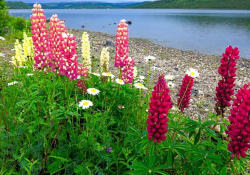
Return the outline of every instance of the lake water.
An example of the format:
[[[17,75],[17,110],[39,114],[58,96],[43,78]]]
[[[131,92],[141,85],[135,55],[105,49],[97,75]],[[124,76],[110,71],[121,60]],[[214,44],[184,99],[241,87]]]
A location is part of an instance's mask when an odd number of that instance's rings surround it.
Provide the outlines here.
[[[129,26],[129,33],[130,37],[143,38],[147,38],[156,43],[175,48],[186,50],[191,50],[207,54],[221,55],[221,54],[229,44],[235,47],[239,47],[242,57],[250,58],[250,10],[180,10],[168,9],[164,10],[154,9],[123,9],[121,10],[115,9],[58,9],[54,10],[50,9],[45,9],[45,14],[47,18],[52,16],[52,14],[58,14],[59,18],[66,20],[66,26],[70,28],[77,28],[81,29],[81,26],[84,25],[86,30],[102,32],[112,34],[116,34],[116,23],[119,23],[120,19],[124,19],[132,21],[132,25]],[[10,14],[18,16],[23,16],[27,18],[31,15],[31,10],[10,10]]]

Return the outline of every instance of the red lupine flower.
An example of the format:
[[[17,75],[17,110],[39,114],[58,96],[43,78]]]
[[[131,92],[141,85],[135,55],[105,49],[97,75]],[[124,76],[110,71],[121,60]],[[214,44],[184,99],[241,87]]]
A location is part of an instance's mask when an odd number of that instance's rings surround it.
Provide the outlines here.
[[[166,82],[162,73],[161,75],[159,75],[158,81],[152,92],[152,96],[150,99],[151,102],[149,103],[150,109],[147,111],[150,113],[148,117],[147,122],[148,126],[147,127],[148,135],[148,139],[151,140],[153,139],[155,143],[156,141],[160,143],[166,139],[165,133],[166,134],[168,130],[167,128],[169,119],[167,118],[168,114],[170,108],[172,108],[172,104]]]
[[[121,68],[127,65],[126,62],[126,61],[128,58],[129,45],[128,44],[128,28],[127,30],[128,25],[126,23],[126,19],[125,21],[124,19],[120,21],[120,25],[119,23],[118,26],[116,37],[116,46],[115,63],[115,67],[117,67]]]
[[[34,57],[35,63],[35,67],[40,69],[47,68],[48,68],[50,61],[50,44],[48,38],[48,32],[46,28],[46,18],[44,14],[44,10],[43,10],[41,5],[39,4],[34,4],[33,7],[32,11],[33,13],[30,17],[32,21],[31,22],[32,27],[31,25],[32,38],[34,47],[34,51],[35,55]]]
[[[222,80],[218,81],[218,85],[216,88],[216,99],[215,97],[216,104],[215,109],[217,113],[217,115],[222,115],[223,118],[224,116],[225,108],[231,106],[230,101],[231,103],[232,98],[231,97],[234,93],[234,89],[232,88],[236,85],[234,84],[235,80],[237,67],[236,69],[236,60],[240,58],[238,55],[239,55],[239,51],[237,47],[236,48],[232,48],[232,46],[229,46],[226,50],[221,59],[221,64],[218,70],[219,74],[222,76]]]
[[[79,92],[82,92],[84,95],[87,91],[87,88],[85,84],[86,84],[86,81],[84,80],[77,80],[77,85],[75,85],[79,88]]]
[[[231,158],[235,157],[236,154],[237,159],[240,160],[240,156],[244,158],[248,155],[246,155],[246,151],[250,148],[250,100],[250,84],[247,85],[244,85],[238,92],[235,96],[236,96],[236,99],[234,99],[233,106],[231,110],[231,115],[229,116],[230,126],[228,126],[228,130],[226,132],[231,139],[228,146],[228,150],[232,152]]]
[[[177,105],[179,109],[180,109],[182,113],[184,113],[184,109],[189,107],[189,103],[191,95],[192,89],[194,82],[194,78],[190,76],[187,73],[183,79],[180,91],[179,90],[179,95],[177,96],[179,96]]]

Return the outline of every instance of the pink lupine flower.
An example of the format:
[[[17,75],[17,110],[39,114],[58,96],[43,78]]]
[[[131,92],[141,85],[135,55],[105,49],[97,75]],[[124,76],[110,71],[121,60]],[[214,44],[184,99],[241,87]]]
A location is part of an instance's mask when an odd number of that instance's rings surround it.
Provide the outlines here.
[[[66,76],[71,80],[76,79],[78,75],[78,65],[76,51],[76,45],[75,36],[74,36],[71,34],[66,34],[64,33],[61,38],[60,46],[63,57],[60,61],[59,66],[59,70],[61,74]]]
[[[241,157],[245,158],[247,156],[246,152],[250,147],[250,84],[247,85],[244,85],[238,92],[235,96],[236,96],[236,100],[235,98],[233,104],[231,111],[231,115],[228,117],[230,122],[230,126],[228,126],[228,130],[226,132],[231,139],[228,146],[228,150],[232,152],[231,158],[235,157],[236,154],[237,159],[240,160],[240,156]]]
[[[34,52],[35,56],[34,57],[35,63],[35,67],[41,69],[48,68],[50,61],[50,45],[48,37],[48,32],[46,28],[46,18],[44,14],[44,10],[43,10],[41,5],[39,4],[34,4],[33,7],[32,11],[33,13],[30,17],[32,21],[31,22],[31,27],[32,37],[34,48]]]
[[[128,58],[129,45],[128,44],[128,28],[127,30],[128,25],[126,23],[126,19],[125,21],[124,19],[120,21],[120,24],[118,24],[118,27],[116,35],[116,46],[115,63],[115,67],[121,68],[127,65],[126,62],[126,61]]]
[[[78,68],[77,73],[78,71],[78,76],[85,77],[87,80],[88,69],[85,65],[84,67],[82,63],[78,63]]]
[[[61,38],[62,34],[62,32],[66,32],[63,30],[61,30],[65,27],[60,25],[62,24],[61,23],[58,18],[56,14],[54,14],[50,19],[50,24],[49,22],[50,28],[49,27],[50,31],[50,38],[51,54],[51,64],[50,62],[53,71],[55,71],[55,69],[59,68],[59,60],[63,57],[62,54],[60,47]]]
[[[218,70],[218,71],[222,78],[218,83],[218,85],[216,88],[216,99],[215,97],[216,104],[215,109],[217,113],[217,115],[222,115],[223,118],[224,116],[225,108],[231,106],[230,101],[231,103],[232,97],[231,97],[234,93],[234,89],[232,88],[236,85],[234,84],[235,80],[237,67],[236,69],[236,60],[240,58],[238,55],[239,55],[239,51],[237,47],[236,48],[232,48],[232,46],[229,46],[223,54],[222,56],[223,56],[221,60],[221,64]]]
[[[167,128],[169,119],[167,118],[169,110],[172,106],[173,105],[171,101],[169,93],[169,89],[167,88],[167,84],[164,78],[164,74],[160,74],[157,83],[152,92],[152,98],[151,96],[149,105],[150,107],[148,111],[150,113],[148,117],[147,122],[148,126],[147,127],[148,135],[148,139],[151,140],[153,139],[155,143],[156,141],[160,143],[166,139],[165,133],[166,134],[168,130]]]
[[[191,95],[193,85],[194,81],[194,78],[190,76],[187,73],[183,79],[180,91],[179,90],[179,95],[177,96],[179,96],[177,105],[182,113],[184,113],[184,109],[189,107],[189,103]]]
[[[126,63],[126,67],[125,65],[122,69],[121,75],[121,79],[125,82],[123,83],[132,83],[134,76],[133,78],[134,64],[134,59],[129,57],[126,61],[123,62]]]

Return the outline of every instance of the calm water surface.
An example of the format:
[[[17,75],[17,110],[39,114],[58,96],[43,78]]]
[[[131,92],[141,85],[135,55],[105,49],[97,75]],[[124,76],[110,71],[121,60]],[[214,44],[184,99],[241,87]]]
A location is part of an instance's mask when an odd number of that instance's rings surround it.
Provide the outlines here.
[[[59,18],[66,20],[66,26],[70,28],[77,28],[81,29],[81,25],[85,25],[85,29],[94,31],[103,32],[111,34],[115,34],[116,30],[116,23],[121,19],[131,20],[133,23],[129,26],[130,32],[130,37],[147,38],[156,43],[184,50],[191,50],[207,54],[213,54],[220,55],[229,44],[240,49],[242,57],[250,58],[250,10],[173,10],[169,9],[165,10],[155,10],[151,9],[147,10],[129,9],[95,9],[56,9],[58,10],[45,9],[45,13],[46,17],[50,17],[54,14],[58,14]],[[31,10],[10,10],[10,14],[18,16],[23,16],[27,18],[31,15]]]

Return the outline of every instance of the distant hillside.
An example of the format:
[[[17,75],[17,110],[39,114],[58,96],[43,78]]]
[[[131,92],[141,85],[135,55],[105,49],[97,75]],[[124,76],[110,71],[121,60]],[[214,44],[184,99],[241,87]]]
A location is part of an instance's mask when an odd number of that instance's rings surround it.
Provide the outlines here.
[[[6,4],[7,5],[9,9],[30,9],[33,7],[31,6],[30,5],[25,3],[21,1],[7,1]]]
[[[108,9],[127,8],[132,6],[141,5],[147,2],[142,2],[138,3],[134,2],[126,3],[114,3],[96,2],[66,2],[64,3],[41,3],[44,9]],[[34,4],[30,4],[28,5],[32,5]]]
[[[168,8],[191,9],[250,9],[250,0],[159,0],[154,2],[150,2],[143,4],[137,5],[131,8],[160,8],[160,9]]]

